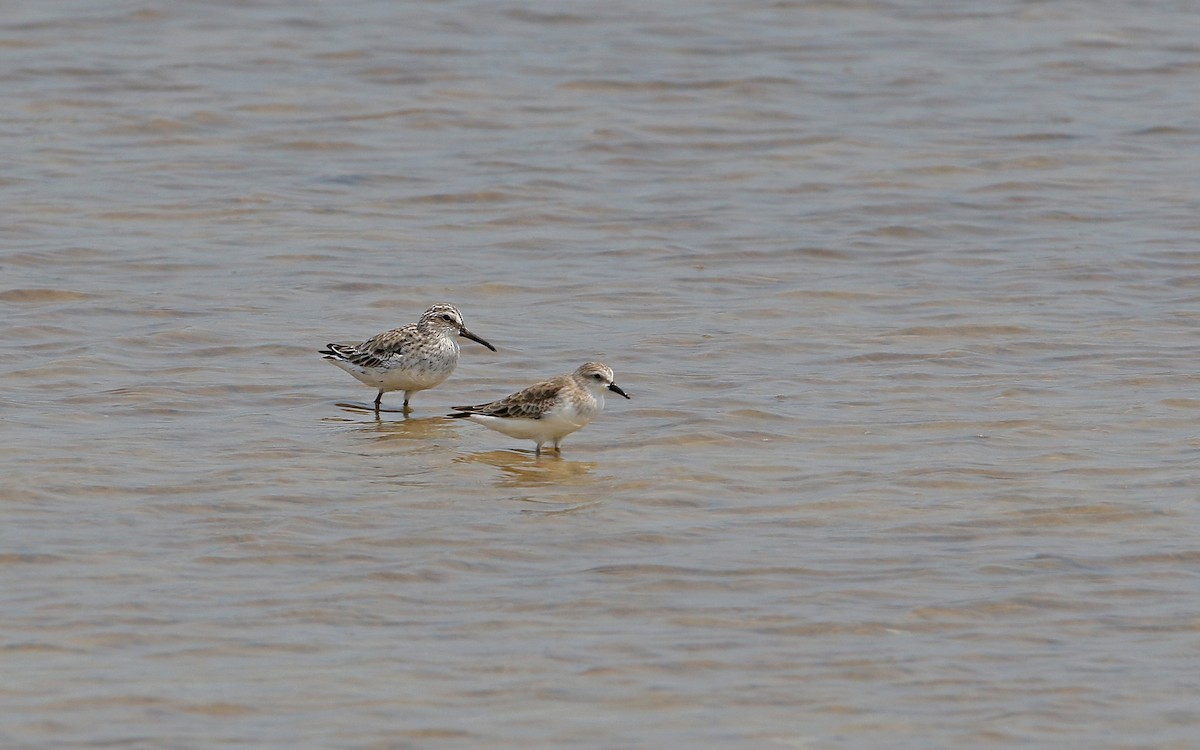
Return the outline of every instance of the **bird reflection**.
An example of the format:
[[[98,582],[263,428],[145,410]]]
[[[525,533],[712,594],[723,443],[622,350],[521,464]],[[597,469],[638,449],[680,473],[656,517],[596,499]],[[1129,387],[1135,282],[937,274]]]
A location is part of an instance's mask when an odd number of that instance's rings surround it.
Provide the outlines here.
[[[423,417],[414,417],[400,410],[381,409],[378,413],[373,407],[367,408],[360,404],[348,403],[338,403],[339,407],[358,418],[341,420],[350,423],[356,423],[356,429],[363,432],[374,433],[377,438],[383,440],[399,439],[406,440],[426,440],[443,439],[454,435],[453,423],[441,416]],[[384,419],[388,414],[395,414],[398,418]]]
[[[592,479],[588,476],[596,466],[596,462],[567,460],[560,457],[536,457],[533,450],[494,450],[463,455],[454,460],[458,462],[487,464],[500,470],[499,485],[508,487],[554,486],[584,484]]]
[[[402,409],[393,409],[387,408],[375,409],[373,405],[357,402],[337,402],[336,406],[346,412],[357,415],[372,415],[378,417],[382,415],[392,414],[401,415],[406,417],[410,414],[412,410],[406,411]]]

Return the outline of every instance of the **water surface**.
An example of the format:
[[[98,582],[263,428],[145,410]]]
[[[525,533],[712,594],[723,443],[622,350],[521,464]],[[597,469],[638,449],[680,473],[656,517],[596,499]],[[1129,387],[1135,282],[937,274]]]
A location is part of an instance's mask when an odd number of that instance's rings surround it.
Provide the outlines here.
[[[0,561],[4,569],[0,743],[7,748],[1064,747],[1187,748],[1200,728],[1196,386],[1199,185],[1195,174],[1200,58],[1190,4],[980,2],[668,3],[264,2],[229,4],[15,3],[0,22],[3,249],[0,253]],[[362,411],[375,394],[319,358],[316,349],[411,322],[432,302],[452,301],[497,354],[466,341],[459,369],[442,387],[415,395],[413,415]],[[530,444],[442,417],[451,406],[494,398],[589,360],[607,361],[633,400],[611,399],[601,419],[565,441],[562,458],[533,459]]]

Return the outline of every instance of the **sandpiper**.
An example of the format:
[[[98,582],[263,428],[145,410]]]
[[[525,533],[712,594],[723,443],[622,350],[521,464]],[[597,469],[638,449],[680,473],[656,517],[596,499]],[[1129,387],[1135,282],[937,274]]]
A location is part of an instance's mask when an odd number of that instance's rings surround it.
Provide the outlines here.
[[[511,437],[532,440],[536,443],[535,455],[539,457],[543,444],[552,441],[554,450],[560,454],[560,441],[568,435],[582,428],[603,411],[605,391],[612,391],[626,398],[631,398],[614,382],[614,372],[602,363],[590,362],[581,366],[572,373],[558,376],[531,386],[499,400],[473,406],[454,407],[451,418],[467,418]]]
[[[380,408],[383,394],[390,391],[404,390],[404,412],[410,412],[409,401],[413,393],[440,385],[454,370],[458,361],[460,350],[456,337],[461,335],[496,351],[493,345],[468,330],[458,309],[449,304],[435,304],[426,310],[417,323],[381,333],[359,344],[330,344],[320,352],[325,358],[363,383],[379,390],[374,403],[377,412]]]

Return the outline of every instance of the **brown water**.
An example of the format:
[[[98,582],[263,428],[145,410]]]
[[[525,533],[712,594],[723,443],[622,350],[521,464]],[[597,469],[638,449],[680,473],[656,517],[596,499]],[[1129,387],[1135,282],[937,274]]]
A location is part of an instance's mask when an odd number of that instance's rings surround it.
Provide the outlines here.
[[[1200,57],[1192,3],[1071,2],[557,3],[266,2],[234,3],[7,3],[0,23],[1,401],[0,748],[1193,748],[1200,742],[1200,380],[1198,376]],[[317,348],[411,322],[430,302],[453,301],[498,354],[468,342],[452,379],[415,397],[412,418],[356,410],[375,394],[320,359]],[[604,416],[565,442],[563,458],[532,459],[530,444],[440,417],[450,406],[499,396],[592,358],[608,362],[634,400],[610,399]]]

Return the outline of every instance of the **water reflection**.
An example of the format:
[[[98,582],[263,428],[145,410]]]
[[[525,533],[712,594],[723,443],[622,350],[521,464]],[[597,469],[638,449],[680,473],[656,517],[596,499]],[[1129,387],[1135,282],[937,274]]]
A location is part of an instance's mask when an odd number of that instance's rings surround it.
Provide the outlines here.
[[[344,411],[353,414],[367,414],[379,417],[389,415],[393,415],[406,417],[411,414],[411,410],[407,412],[402,409],[384,408],[376,409],[373,404],[369,404],[361,402],[339,402],[335,405]]]
[[[379,439],[391,439],[424,441],[449,438],[455,434],[451,421],[441,416],[414,417],[409,413],[398,410],[381,409],[378,413],[373,407],[367,408],[361,405],[350,403],[338,403],[338,407],[357,418],[327,418],[326,421],[338,421],[366,433],[372,433]]]
[[[552,453],[536,457],[531,450],[515,449],[511,450],[496,450],[467,454],[456,458],[455,462],[487,464],[501,470],[496,484],[506,487],[558,486],[584,485],[592,481],[591,472],[596,467],[596,462],[568,460]]]

